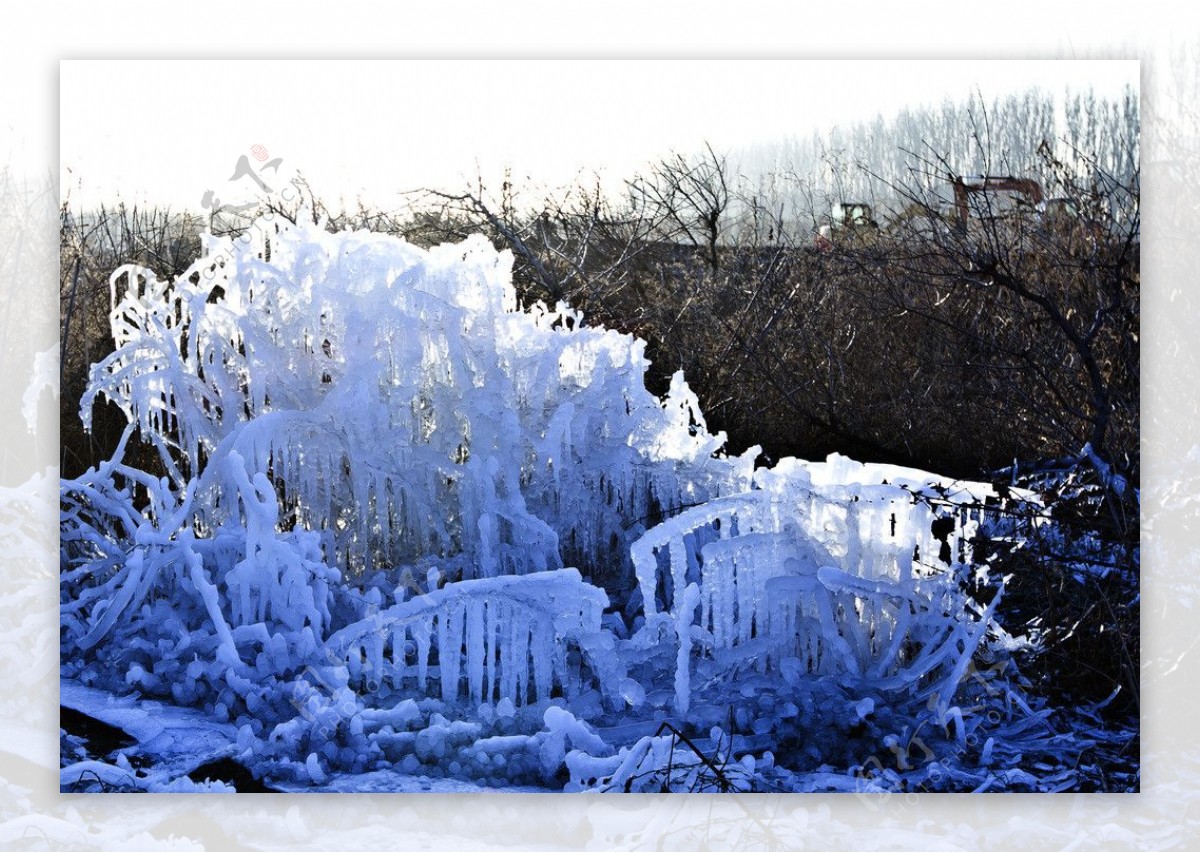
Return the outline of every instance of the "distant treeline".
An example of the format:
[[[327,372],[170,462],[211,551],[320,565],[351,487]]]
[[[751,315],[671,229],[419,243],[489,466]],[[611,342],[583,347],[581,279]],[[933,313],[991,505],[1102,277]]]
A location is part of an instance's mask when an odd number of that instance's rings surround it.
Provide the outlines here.
[[[1140,107],[1138,93],[1128,86],[1119,99],[1099,98],[1090,90],[1058,97],[1038,88],[986,102],[977,97],[965,102],[946,101],[939,107],[905,108],[889,119],[879,116],[872,121],[759,144],[730,154],[731,167],[742,183],[741,195],[752,202],[740,215],[752,222],[755,204],[803,227],[827,212],[830,199],[871,202],[884,211],[905,205],[905,189],[916,185],[929,192],[945,191],[947,173],[1028,176],[1040,181],[1049,196],[1065,195],[1069,185],[1107,179],[1122,187],[1137,180],[1140,158]],[[1065,174],[1049,173],[1044,168],[1047,156],[1072,167]]]

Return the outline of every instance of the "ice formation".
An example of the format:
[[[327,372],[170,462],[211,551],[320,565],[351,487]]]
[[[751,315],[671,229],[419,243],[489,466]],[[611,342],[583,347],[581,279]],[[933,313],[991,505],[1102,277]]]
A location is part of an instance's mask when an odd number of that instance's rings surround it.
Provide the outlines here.
[[[281,520],[322,534],[329,564],[354,570],[397,565],[428,556],[459,557],[463,578],[528,573],[583,562],[621,561],[625,521],[708,496],[749,469],[707,462],[723,439],[706,435],[694,396],[678,376],[664,404],[644,388],[644,344],[628,336],[582,325],[580,316],[564,306],[518,311],[510,274],[511,259],[479,238],[425,252],[388,236],[359,232],[331,235],[313,225],[260,221],[245,239],[209,239],[204,258],[173,282],[161,282],[148,268],[124,267],[113,275],[115,353],[96,366],[80,411],[86,422],[97,396],[115,401],[157,451],[176,491],[198,481],[197,523],[212,530],[239,516],[237,475],[229,465],[211,464],[237,453],[248,475],[267,476],[282,498]]]
[[[786,772],[760,744],[788,726],[872,725],[889,707],[924,708],[955,742],[977,721],[955,698],[993,614],[963,593],[959,580],[973,561],[970,538],[998,497],[986,486],[948,482],[924,472],[831,459],[755,469],[756,448],[734,459],[721,454],[724,436],[710,434],[695,396],[678,373],[661,401],[645,388],[644,342],[587,324],[567,306],[519,308],[510,276],[511,258],[478,238],[425,251],[392,237],[364,232],[331,233],[303,221],[259,220],[242,239],[207,238],[202,258],[173,282],[131,265],[112,275],[115,352],[93,369],[81,417],[102,397],[119,405],[130,424],[113,459],[62,486],[62,670],[66,680],[194,708],[237,733],[229,749],[282,784],[336,787],[339,774],[383,771],[485,780],[489,784],[647,790],[658,784],[719,791]],[[717,770],[698,758],[696,728],[733,726],[705,743],[738,765]],[[693,734],[646,732],[669,717]],[[940,512],[954,521],[939,537],[932,522]]]
[[[326,648],[345,660],[351,677],[382,683],[418,696],[436,695],[445,700],[465,699],[473,706],[507,699],[516,706],[549,698],[553,687],[561,687],[570,695],[584,677],[578,666],[585,663],[591,668],[588,676],[607,697],[616,696],[620,678],[610,636],[601,630],[601,615],[608,602],[604,591],[583,582],[575,568],[524,575],[462,581],[410,598],[340,629],[326,642]],[[439,678],[434,685],[429,683],[431,652],[436,652]],[[582,654],[572,672],[568,664],[570,652]]]
[[[932,506],[913,498],[943,484],[916,471],[879,466],[874,471],[835,455],[821,465],[802,465],[791,459],[757,473],[753,490],[716,499],[685,511],[652,529],[632,546],[633,559],[646,614],[647,643],[654,643],[663,618],[677,625],[681,646],[676,683],[686,685],[691,661],[681,648],[690,641],[678,622],[692,627],[696,605],[688,594],[677,607],[671,590],[694,590],[689,581],[699,578],[700,631],[729,666],[739,661],[733,648],[748,645],[761,668],[787,659],[808,674],[833,675],[886,691],[915,689],[949,665],[948,685],[957,684],[952,667],[973,653],[989,620],[947,618],[947,609],[962,605],[946,582],[941,543],[932,535]],[[981,510],[972,509],[955,526],[950,552],[969,555],[969,541]],[[983,484],[972,484],[971,502],[981,507],[995,493]],[[676,705],[686,713],[688,695],[680,689]],[[947,685],[941,685],[940,702],[948,703]]]

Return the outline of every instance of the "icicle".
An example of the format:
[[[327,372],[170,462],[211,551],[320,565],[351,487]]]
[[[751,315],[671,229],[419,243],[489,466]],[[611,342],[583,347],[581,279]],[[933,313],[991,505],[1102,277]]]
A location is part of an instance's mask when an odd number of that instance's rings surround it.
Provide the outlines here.
[[[406,625],[397,625],[391,633],[392,656],[390,685],[397,690],[402,689],[407,667],[407,654],[406,650],[408,630]]]
[[[500,627],[501,635],[499,649],[499,698],[516,702],[518,678],[518,666],[515,660],[513,651],[516,639],[516,617],[515,608],[511,608],[506,614],[508,618]]]
[[[463,642],[463,604],[454,600],[438,620],[438,653],[441,683],[441,693],[443,701],[454,702],[458,698]]]
[[[676,664],[675,683],[675,708],[678,713],[687,714],[690,703],[690,661],[692,645],[691,634],[693,617],[699,602],[699,588],[694,584],[690,584],[682,592],[676,618],[676,630],[679,647]]]
[[[497,685],[496,660],[498,652],[497,647],[497,630],[503,607],[502,601],[490,600],[486,604],[485,646],[486,650],[485,701],[490,703],[495,700],[495,693]]]
[[[428,623],[419,622],[412,625],[411,630],[417,649],[417,669],[418,689],[421,694],[427,690],[429,662],[431,647],[431,638],[432,634],[431,627]]]
[[[686,553],[686,546],[681,535],[673,538],[668,545],[668,551],[672,584],[672,599],[677,599],[686,585],[686,570],[687,566]],[[677,609],[677,603],[673,609]]]
[[[535,701],[548,698],[550,694],[554,662],[560,647],[555,641],[552,621],[545,616],[533,622],[531,634],[530,655],[533,663],[534,691]]]
[[[466,621],[466,665],[469,701],[476,706],[482,701],[484,685],[485,658],[487,651],[485,643],[485,602],[481,600],[472,600],[466,603],[465,615]]]
[[[366,650],[366,682],[370,691],[374,692],[383,682],[384,671],[383,660],[385,637],[384,631],[378,630],[369,635]]]
[[[514,611],[511,627],[511,638],[509,646],[508,662],[513,674],[512,694],[505,696],[518,705],[525,705],[528,701],[529,669],[529,643],[530,633],[529,616],[521,607]]]

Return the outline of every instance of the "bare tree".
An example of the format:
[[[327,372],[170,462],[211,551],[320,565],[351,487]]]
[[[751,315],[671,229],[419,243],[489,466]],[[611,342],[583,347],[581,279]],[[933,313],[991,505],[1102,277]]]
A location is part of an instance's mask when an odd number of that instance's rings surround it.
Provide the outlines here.
[[[117,443],[124,423],[114,407],[104,404],[94,414],[92,431],[85,433],[79,418],[78,406],[89,376],[91,365],[107,356],[114,348],[108,315],[111,309],[109,275],[124,263],[137,263],[156,270],[164,277],[175,277],[184,272],[200,252],[201,218],[187,213],[178,214],[162,209],[141,209],[120,204],[88,211],[75,210],[68,201],[60,209],[60,417],[61,421],[60,462],[64,476],[74,476],[108,456]]]
[[[1045,150],[1042,175],[1068,195],[1055,204],[1004,206],[990,189],[960,200],[948,215],[941,198],[910,185],[894,187],[917,215],[904,219],[882,258],[854,258],[857,274],[897,311],[920,318],[926,342],[950,345],[942,358],[961,364],[957,408],[967,401],[998,410],[1029,443],[1028,451],[1041,456],[1075,453],[1086,445],[1108,462],[1136,468],[1138,325],[1140,221],[1137,210],[1137,177],[1126,185],[1094,164],[1081,170],[1096,177],[1084,182]],[[920,165],[949,185],[959,178],[944,160],[929,158]],[[996,181],[996,187],[1024,187],[1033,179]]]
[[[678,153],[654,165],[648,176],[640,176],[629,182],[629,192],[636,206],[644,206],[653,212],[652,216],[672,226],[666,235],[667,239],[675,239],[681,236],[693,245],[706,250],[709,267],[715,272],[719,267],[718,245],[722,235],[723,217],[731,201],[727,157],[714,151],[710,144],[706,143],[703,155],[689,157]]]

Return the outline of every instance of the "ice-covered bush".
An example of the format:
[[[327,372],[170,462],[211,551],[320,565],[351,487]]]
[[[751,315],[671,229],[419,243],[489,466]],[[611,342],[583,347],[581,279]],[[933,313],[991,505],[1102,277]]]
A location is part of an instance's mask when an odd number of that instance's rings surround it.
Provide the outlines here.
[[[905,478],[903,469],[890,469],[891,483],[838,456],[820,466],[789,460],[757,473],[754,490],[719,498],[687,510],[647,532],[633,547],[633,557],[648,620],[642,643],[657,643],[664,618],[679,638],[676,708],[688,709],[692,643],[696,642],[719,667],[731,668],[748,659],[761,669],[771,667],[824,676],[887,693],[913,693],[928,687],[943,711],[949,706],[963,670],[987,632],[997,600],[977,613],[961,590],[933,530],[934,510],[917,498],[932,485],[926,480]],[[946,536],[945,551],[952,555],[965,550],[978,518],[956,524]],[[975,483],[975,503],[992,489]],[[839,466],[845,470],[831,481],[827,470]]]
[[[124,267],[113,275],[115,353],[95,367],[80,411],[86,423],[95,399],[115,401],[155,448],[175,490],[197,481],[196,523],[209,531],[239,517],[238,474],[226,461],[238,453],[248,479],[264,476],[282,500],[279,521],[323,533],[328,561],[346,570],[394,566],[426,556],[463,556],[464,577],[530,572],[572,563],[596,566],[624,562],[628,521],[708,497],[750,470],[711,458],[724,439],[708,435],[696,401],[680,376],[663,403],[645,389],[644,343],[613,331],[585,326],[569,308],[518,310],[508,254],[495,252],[482,238],[425,251],[388,236],[364,232],[329,234],[319,226],[261,220],[242,238],[206,239],[204,256],[178,279],[164,283],[148,268]]]
[[[661,400],[646,389],[643,341],[585,323],[568,307],[518,306],[507,256],[478,238],[425,251],[391,237],[262,218],[241,239],[206,238],[204,256],[172,282],[142,267],[124,266],[112,276],[115,352],[93,368],[81,416],[103,397],[119,406],[130,422],[114,458],[61,486],[62,673],[87,684],[168,699],[235,726],[237,753],[278,778],[319,786],[340,771],[398,770],[522,783],[640,789],[682,780],[699,790],[736,789],[790,776],[770,758],[750,759],[744,736],[789,738],[788,732],[876,731],[874,720],[916,728],[915,708],[960,747],[980,722],[955,701],[977,650],[996,632],[991,613],[962,591],[980,510],[955,509],[939,536],[930,494],[953,507],[996,499],[914,471],[831,460],[754,470],[756,450],[726,458],[681,374]],[[586,721],[654,723],[669,713],[691,732],[729,728],[716,749],[740,767],[710,772],[706,757],[683,730],[611,744]],[[820,736],[803,759],[824,762],[834,735]]]
[[[417,565],[437,564],[442,583],[550,571],[572,562],[617,591],[632,585],[627,546],[650,518],[749,483],[751,461],[714,456],[723,439],[708,434],[694,396],[678,376],[664,402],[645,390],[643,342],[584,324],[568,308],[519,310],[509,275],[510,258],[478,240],[425,252],[393,238],[362,232],[331,234],[316,226],[263,219],[240,239],[207,239],[203,257],[175,281],[161,281],[146,268],[124,267],[112,275],[115,352],[94,368],[81,413],[85,422],[101,396],[121,406],[131,425],[112,460],[63,485],[63,621],[66,670],[210,708],[222,716],[264,718],[264,707],[286,716],[288,702],[270,694],[270,679],[293,680],[307,668],[343,656],[347,632],[387,606],[410,610],[401,640],[438,630],[430,644],[445,683],[450,659],[465,647],[471,675],[475,621],[406,600],[412,590],[392,589],[388,601],[356,593],[352,576],[382,570],[398,581]],[[495,676],[495,690],[506,694],[545,693],[552,659],[544,645],[530,660]],[[597,648],[605,593],[577,580],[578,601],[557,603],[568,610],[598,594],[573,637],[577,647]],[[561,641],[560,622],[537,611],[525,642],[543,642],[539,619],[550,618],[548,642]],[[148,471],[128,461],[134,441],[153,448],[157,461]],[[514,596],[492,589],[491,617],[527,618],[496,608]],[[458,649],[442,648],[454,624],[468,626]],[[464,591],[447,600],[474,602]],[[480,700],[480,684],[463,693]]]

